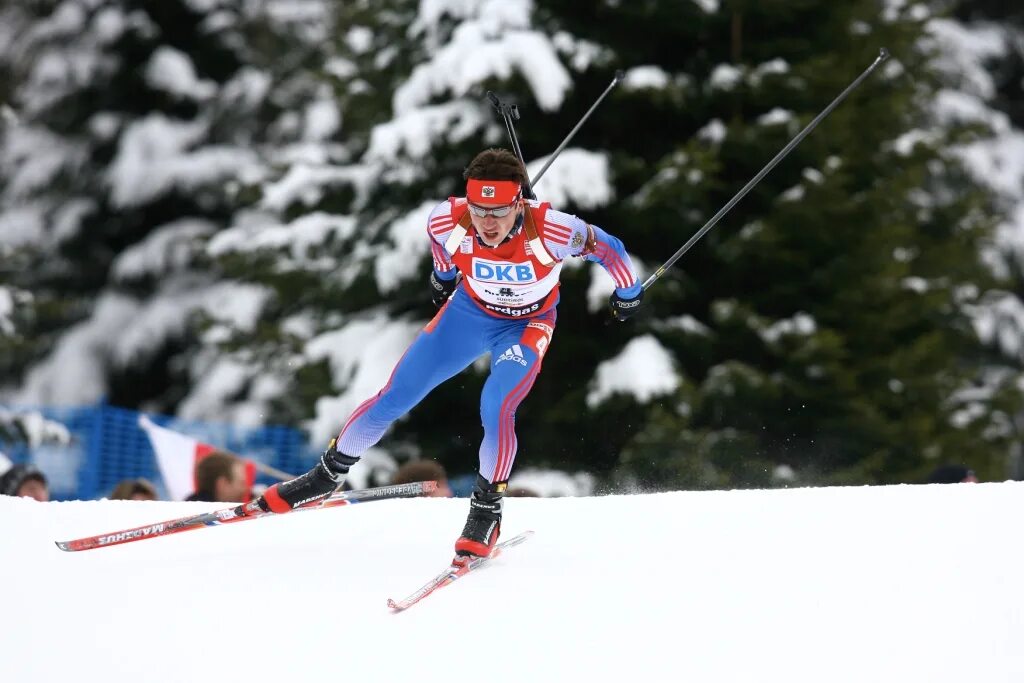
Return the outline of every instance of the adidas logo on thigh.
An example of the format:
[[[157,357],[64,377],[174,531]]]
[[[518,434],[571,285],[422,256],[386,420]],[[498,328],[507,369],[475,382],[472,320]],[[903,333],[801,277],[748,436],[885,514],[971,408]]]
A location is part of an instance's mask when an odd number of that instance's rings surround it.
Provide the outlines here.
[[[519,344],[515,344],[500,355],[495,364],[499,364],[507,360],[513,361],[523,366],[527,366],[528,364],[524,357],[523,351]]]

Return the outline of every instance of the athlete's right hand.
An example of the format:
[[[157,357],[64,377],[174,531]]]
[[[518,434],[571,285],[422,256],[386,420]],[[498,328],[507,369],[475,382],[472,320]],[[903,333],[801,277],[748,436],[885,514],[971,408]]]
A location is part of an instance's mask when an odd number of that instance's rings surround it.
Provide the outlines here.
[[[431,296],[433,302],[437,308],[442,308],[457,287],[459,279],[457,275],[449,280],[444,280],[436,276],[435,271],[431,270],[429,281],[430,282]]]

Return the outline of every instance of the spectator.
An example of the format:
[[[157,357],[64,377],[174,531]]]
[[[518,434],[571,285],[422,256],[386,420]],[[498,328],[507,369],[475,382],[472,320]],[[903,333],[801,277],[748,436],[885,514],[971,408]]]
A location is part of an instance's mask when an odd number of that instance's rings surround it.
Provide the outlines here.
[[[46,502],[50,499],[47,479],[39,469],[31,464],[15,464],[0,478],[0,494],[21,497],[28,497],[41,502]]]
[[[251,496],[244,460],[228,452],[218,450],[210,453],[202,458],[195,467],[196,492],[187,498],[188,501],[219,502],[247,502]]]
[[[403,465],[395,473],[390,482],[394,485],[431,480],[436,481],[438,486],[428,497],[452,497],[452,492],[449,486],[447,475],[444,467],[434,460],[414,460]]]
[[[526,487],[519,486],[517,487],[509,488],[506,492],[506,497],[540,497],[538,493]]]
[[[156,501],[158,498],[155,486],[150,482],[143,478],[121,480],[115,487],[110,496],[110,500],[123,500]]]
[[[948,464],[937,467],[929,476],[928,483],[938,483],[942,484],[953,483],[974,483],[979,482],[974,471],[963,465],[957,464]]]

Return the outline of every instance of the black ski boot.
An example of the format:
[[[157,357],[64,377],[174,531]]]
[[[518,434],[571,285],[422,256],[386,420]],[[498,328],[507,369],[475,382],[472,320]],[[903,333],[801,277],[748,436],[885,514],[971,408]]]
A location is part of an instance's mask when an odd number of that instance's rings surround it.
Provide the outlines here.
[[[479,474],[470,504],[470,511],[461,536],[456,542],[455,547],[457,559],[462,558],[482,557],[490,554],[499,536],[504,494],[507,487],[507,482],[490,483]]]
[[[351,466],[358,462],[359,457],[342,454],[336,450],[336,439],[332,439],[328,448],[322,455],[319,463],[307,473],[292,480],[270,486],[256,502],[262,510],[277,513],[286,513],[301,505],[327,497],[336,491],[342,485]]]

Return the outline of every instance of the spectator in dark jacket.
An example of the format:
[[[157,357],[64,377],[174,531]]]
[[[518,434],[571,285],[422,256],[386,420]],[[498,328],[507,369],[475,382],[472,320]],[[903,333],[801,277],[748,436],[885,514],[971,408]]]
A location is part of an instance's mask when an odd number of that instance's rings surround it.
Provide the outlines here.
[[[948,464],[937,467],[929,476],[928,483],[976,483],[978,480],[974,472],[966,466],[958,464]]]
[[[15,464],[0,477],[0,494],[21,497],[29,497],[41,502],[47,502],[50,498],[47,479],[43,473],[35,466],[31,464]]]

